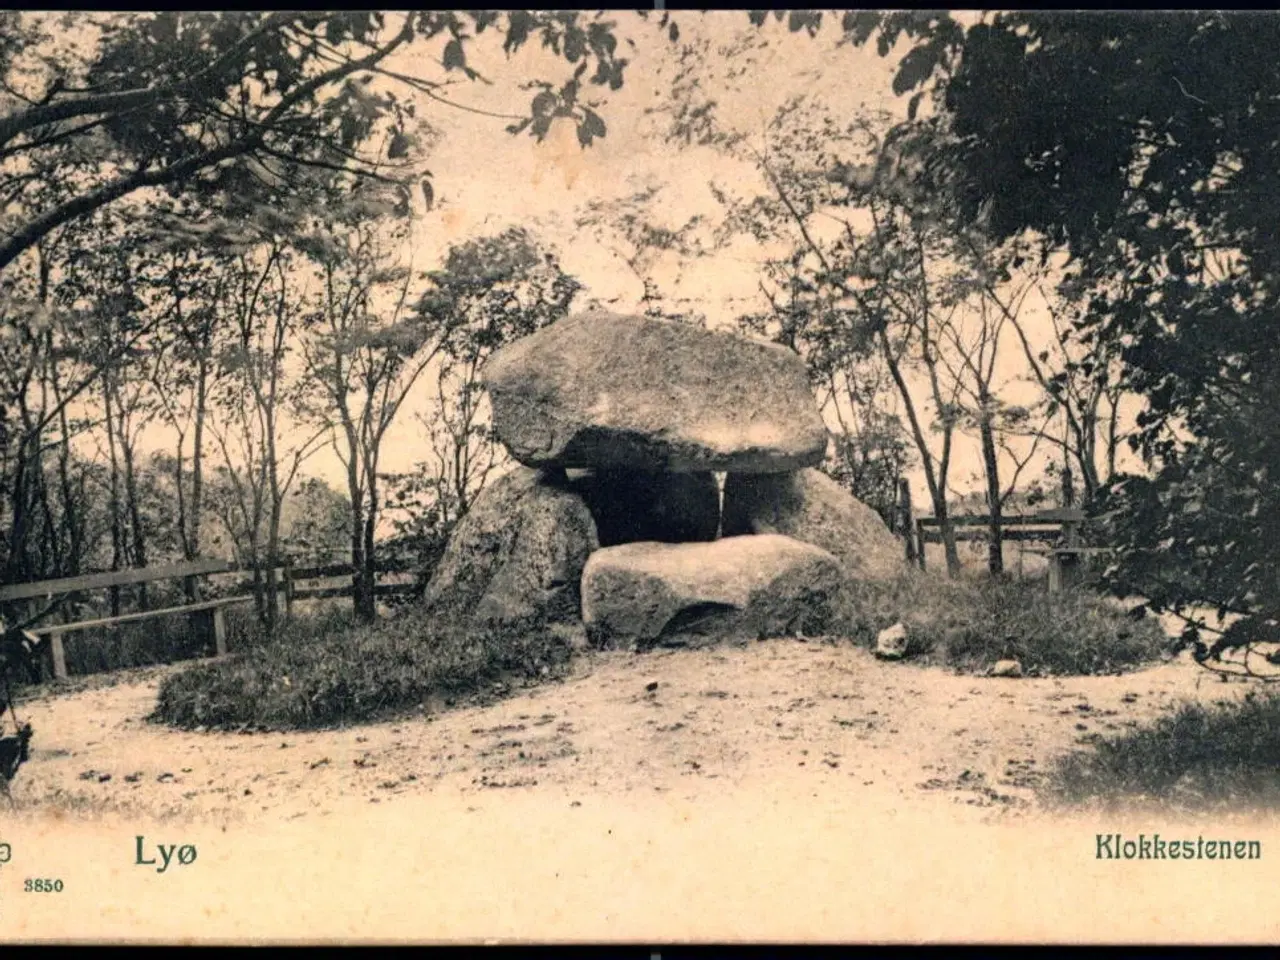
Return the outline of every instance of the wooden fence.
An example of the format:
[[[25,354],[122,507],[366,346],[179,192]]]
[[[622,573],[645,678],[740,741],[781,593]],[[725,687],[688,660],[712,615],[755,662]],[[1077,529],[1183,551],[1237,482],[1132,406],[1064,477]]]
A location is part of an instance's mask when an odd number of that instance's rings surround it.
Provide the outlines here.
[[[68,675],[62,637],[65,633],[179,615],[187,616],[195,636],[212,640],[216,656],[227,653],[225,611],[228,606],[255,601],[268,587],[267,571],[258,570],[253,578],[242,579],[226,595],[216,598],[110,616],[30,627],[28,631],[47,643],[55,679],[65,679]],[[204,559],[155,567],[138,568],[33,582],[0,585],[0,606],[42,600],[49,604],[45,616],[56,610],[55,598],[131,585],[173,580],[194,583],[214,575],[256,572],[225,560]],[[276,590],[283,598],[287,616],[291,613],[294,600],[350,596],[354,591],[354,581],[339,585],[317,585],[321,581],[354,576],[354,568],[348,563],[301,567],[288,560],[276,572]],[[416,583],[375,583],[375,596],[411,595],[417,588]],[[409,573],[411,568],[400,564],[379,564],[377,574]]]
[[[1110,548],[1081,545],[1081,534],[1088,519],[1082,511],[1072,508],[1060,508],[1029,514],[1002,515],[1000,519],[1000,537],[1002,541],[1037,544],[1025,550],[1048,557],[1049,566],[1049,591],[1059,592],[1075,580],[1086,559],[1092,556],[1111,552]],[[910,543],[912,537],[908,536],[908,561],[914,556],[921,570],[926,569],[925,548],[928,543],[943,543],[942,521],[934,516],[916,520],[914,548]],[[948,518],[957,541],[989,540],[992,517],[967,515]]]

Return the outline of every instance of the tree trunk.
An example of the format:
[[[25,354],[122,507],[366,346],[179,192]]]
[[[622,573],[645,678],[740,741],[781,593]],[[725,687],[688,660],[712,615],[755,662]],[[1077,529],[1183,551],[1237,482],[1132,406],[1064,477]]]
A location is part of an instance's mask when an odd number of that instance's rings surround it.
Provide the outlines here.
[[[207,338],[200,356],[197,374],[195,419],[193,437],[191,495],[188,506],[189,518],[189,534],[184,530],[184,549],[188,560],[195,560],[201,552],[201,524],[203,508],[203,439],[208,400],[207,395],[208,365]],[[199,601],[199,580],[191,577],[187,582],[186,591],[190,602]]]
[[[270,491],[268,529],[266,583],[266,625],[269,631],[274,632],[279,622],[278,568],[280,564],[280,533],[284,498],[280,490],[278,467],[275,459],[276,451],[274,440],[274,425],[272,425],[268,445],[268,468]]]
[[[59,412],[59,422],[62,435],[59,446],[59,477],[63,500],[64,522],[68,531],[69,542],[68,567],[63,573],[68,576],[74,576],[80,572],[85,546],[86,524],[81,504],[71,481],[71,453],[69,439],[69,425],[65,405]]]
[[[11,519],[6,564],[6,582],[18,582],[24,579],[23,560],[25,553],[25,529],[27,523],[25,505],[25,479],[26,467],[25,444],[20,441],[14,463],[14,471],[9,492]]]
[[[59,487],[62,504],[62,523],[67,535],[66,567],[58,569],[61,576],[74,576],[80,572],[83,557],[86,528],[84,512],[71,480],[71,457],[69,420],[58,376],[57,363],[53,360],[54,346],[52,331],[45,331],[45,352],[49,362],[48,377],[58,408],[58,421],[60,433],[58,448],[58,473]]]
[[[269,504],[266,585],[266,625],[268,630],[274,634],[279,618],[278,576],[280,528],[284,497],[280,486],[276,426],[276,397],[275,388],[278,369],[273,366],[267,403],[259,402],[264,412],[265,428],[264,432],[265,460],[269,498]],[[270,360],[274,364],[279,362],[274,355]]]
[[[372,472],[367,480],[368,492],[368,500],[363,523],[362,567],[358,569],[355,609],[356,616],[361,622],[372,623],[376,618],[376,548],[375,539],[378,503],[375,481]]]
[[[132,547],[134,564],[139,567],[146,567],[148,562],[147,556],[145,530],[138,495],[134,461],[133,443],[122,430],[120,438],[124,469],[124,480],[130,525],[132,533]],[[144,611],[150,609],[148,585],[144,582],[137,585],[137,593],[140,609]]]
[[[881,331],[880,338],[882,353],[904,405],[924,470],[934,512],[943,541],[945,558],[949,577],[954,579],[959,576],[961,568],[956,542],[954,527],[949,518],[946,500],[946,477],[949,464],[945,456],[936,471],[934,462],[909,389],[893,352],[887,334]],[[946,425],[948,446],[951,426]],[[925,546],[922,542],[920,546],[922,559]]]
[[[959,578],[961,571],[961,565],[958,552],[955,529],[950,519],[945,498],[935,498],[934,502],[935,514],[939,522],[939,528],[943,539],[944,553],[949,578],[954,579]]]
[[[1109,396],[1110,407],[1107,425],[1106,452],[1107,474],[1106,479],[1108,483],[1115,477],[1118,443],[1119,393],[1114,393]]]
[[[905,537],[905,558],[908,565],[912,565],[917,562],[914,518],[913,513],[909,482],[904,478],[900,478],[898,482],[899,492],[899,513],[897,526],[900,533]]]
[[[984,468],[987,484],[986,496],[989,518],[988,571],[993,577],[1003,574],[1002,500],[1000,486],[998,457],[994,433],[989,416],[981,416],[979,423],[979,428]],[[990,398],[984,398],[984,405]]]
[[[366,568],[365,553],[365,542],[363,516],[363,504],[358,502],[353,504],[351,536],[351,564],[353,572],[353,611],[358,618],[362,617],[365,573]]]
[[[269,522],[266,564],[265,588],[266,592],[265,620],[268,630],[274,632],[279,622],[279,584],[278,569],[280,565],[279,535],[280,525],[280,506],[273,503],[272,515]]]
[[[119,468],[116,441],[110,376],[104,370],[103,383],[103,395],[109,454],[109,502],[112,549],[111,571],[120,571],[123,558],[123,537],[120,513],[119,480]],[[109,595],[111,616],[120,616],[120,591],[117,585],[109,588]]]
[[[348,448],[350,452],[347,464],[348,493],[351,506],[351,520],[350,531],[353,602],[353,611],[359,619],[362,615],[362,608],[365,572],[364,491],[360,482],[357,459],[357,446],[349,431]]]

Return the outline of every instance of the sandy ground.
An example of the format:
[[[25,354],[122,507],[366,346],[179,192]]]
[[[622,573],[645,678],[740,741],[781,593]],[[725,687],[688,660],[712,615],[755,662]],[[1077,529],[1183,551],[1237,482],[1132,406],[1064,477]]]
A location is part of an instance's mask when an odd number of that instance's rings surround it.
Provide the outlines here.
[[[1122,899],[1098,899],[1132,864],[1097,866],[1094,832],[1126,828],[1122,820],[1046,821],[1033,789],[1053,756],[1086,745],[1089,737],[1148,722],[1182,699],[1224,700],[1247,691],[1180,660],[1122,676],[1057,679],[974,678],[933,667],[879,661],[860,648],[771,640],[739,648],[584,656],[568,679],[518,692],[502,702],[333,731],[278,734],[182,733],[146,722],[162,672],[19,706],[36,731],[35,753],[12,787],[19,812],[0,811],[0,838],[28,851],[28,871],[80,878],[81,904],[74,925],[46,898],[17,898],[18,872],[0,863],[0,932],[13,937],[371,938],[734,939],[1091,939],[1272,939],[1280,925],[1228,922],[1232,884],[1257,891],[1257,864],[1205,872],[1218,900],[1173,912],[1158,894],[1166,880],[1171,895],[1205,866],[1146,867],[1147,882],[1121,885]],[[137,852],[168,840],[199,845],[199,863],[157,872]],[[1032,907],[1046,895],[1062,899],[1055,913]],[[1269,820],[1235,833],[1280,827]]]
[[[1223,683],[1182,662],[1121,676],[1062,679],[1001,679],[956,675],[943,669],[880,661],[860,648],[775,640],[734,649],[593,655],[579,660],[569,680],[528,689],[497,703],[341,730],[277,734],[184,733],[147,721],[163,669],[144,679],[23,704],[22,713],[38,733],[35,751],[12,788],[21,808],[53,807],[233,823],[250,819],[319,816],[340,798],[387,803],[425,791],[452,791],[464,796],[504,790],[577,789],[585,798],[601,792],[657,791],[695,801],[700,794],[785,780],[799,787],[835,785],[886,804],[923,794],[935,805],[969,805],[1007,817],[1033,811],[1033,787],[1050,756],[1088,743],[1091,734],[1107,734],[1148,721],[1181,699],[1221,699],[1237,695],[1245,685]]]

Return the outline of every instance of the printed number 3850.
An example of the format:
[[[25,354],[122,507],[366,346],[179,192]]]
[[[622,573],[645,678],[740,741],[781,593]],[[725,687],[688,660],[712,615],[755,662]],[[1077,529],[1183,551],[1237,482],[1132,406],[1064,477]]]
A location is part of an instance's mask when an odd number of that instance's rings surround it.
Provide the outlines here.
[[[24,881],[24,892],[48,892],[59,893],[63,891],[63,881],[60,879],[35,879],[29,878]]]

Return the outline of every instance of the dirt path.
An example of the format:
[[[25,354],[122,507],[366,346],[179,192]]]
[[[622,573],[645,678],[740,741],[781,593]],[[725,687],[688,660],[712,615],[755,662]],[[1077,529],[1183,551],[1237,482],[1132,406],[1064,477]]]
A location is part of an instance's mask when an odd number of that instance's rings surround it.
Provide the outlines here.
[[[908,798],[936,805],[962,804],[1005,816],[1035,812],[1032,788],[1051,757],[1104,734],[1149,721],[1182,698],[1222,699],[1243,693],[1243,684],[1222,684],[1187,662],[1169,663],[1127,676],[1018,680],[956,676],[942,669],[879,661],[861,649],[776,640],[733,649],[591,656],[580,661],[569,680],[524,691],[498,704],[333,731],[278,734],[184,733],[146,722],[160,676],[28,703],[22,711],[37,731],[36,750],[14,785],[14,796],[24,808],[101,811],[224,822],[314,816],[341,800],[387,803],[428,790],[470,795],[490,792],[563,790],[583,797],[653,790],[690,800],[730,788],[785,784],[798,790],[836,786],[874,804],[889,806]]]
[[[0,866],[0,940],[315,942],[334,940],[885,941],[1274,941],[1280,928],[1268,912],[1237,909],[1277,881],[1274,853],[1259,863],[1113,863],[1095,858],[1097,832],[1171,830],[1169,823],[1107,817],[1070,822],[1038,817],[1031,786],[1051,757],[1089,735],[1148,721],[1182,698],[1223,699],[1243,693],[1244,684],[1219,684],[1189,663],[1172,663],[1123,677],[999,680],[951,675],[942,669],[880,662],[856,648],[773,640],[744,648],[583,658],[569,680],[527,690],[497,704],[336,731],[287,735],[181,733],[146,723],[160,674],[23,705],[37,732],[36,752],[14,786],[18,815],[0,809],[0,841],[11,845],[12,861]],[[1192,837],[1209,826],[1280,849],[1280,823],[1231,827],[1222,820],[1183,828]],[[160,872],[155,849],[163,841],[200,851],[193,863]],[[59,878],[61,895],[23,895],[24,877]]]

